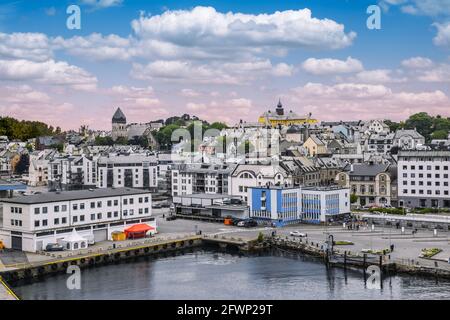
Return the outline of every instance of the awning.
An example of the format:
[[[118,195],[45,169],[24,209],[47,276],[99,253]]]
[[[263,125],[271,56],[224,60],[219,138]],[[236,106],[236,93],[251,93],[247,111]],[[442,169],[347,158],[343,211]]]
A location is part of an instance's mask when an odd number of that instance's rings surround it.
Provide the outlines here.
[[[124,232],[128,234],[129,233],[143,233],[152,230],[156,229],[155,228],[150,226],[146,224],[137,224],[125,230]]]

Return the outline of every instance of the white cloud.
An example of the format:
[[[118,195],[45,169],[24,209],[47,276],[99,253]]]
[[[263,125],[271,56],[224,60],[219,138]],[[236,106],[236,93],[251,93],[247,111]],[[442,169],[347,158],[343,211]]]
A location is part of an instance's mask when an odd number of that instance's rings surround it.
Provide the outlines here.
[[[377,69],[375,70],[366,70],[358,73],[354,76],[350,78],[351,81],[358,82],[377,84],[378,83],[383,84],[397,82],[404,82],[408,79],[404,78],[399,78],[392,75],[393,74],[392,70],[384,69]]]
[[[187,103],[186,108],[190,111],[196,112],[201,111],[207,110],[208,108],[206,104],[202,103],[195,103],[189,102],[191,103]]]
[[[310,58],[303,62],[302,68],[309,73],[316,75],[341,74],[358,72],[363,70],[363,64],[359,60],[349,57],[345,60],[329,59],[320,59]]]
[[[182,89],[181,91],[181,95],[185,97],[191,97],[189,98],[195,97],[199,97],[201,94],[198,92],[192,89]]]
[[[286,96],[293,105],[301,105],[305,112],[310,112],[324,120],[336,120],[337,114],[340,119],[360,119],[364,120],[368,119],[389,117],[394,120],[406,119],[411,114],[423,111],[424,105],[427,105],[427,111],[433,114],[448,114],[449,99],[444,92],[439,90],[420,92],[411,92],[405,91],[395,92],[387,86],[381,85],[350,83],[345,83],[333,85],[328,85],[317,83],[309,83],[301,87],[295,88]]]
[[[422,74],[418,76],[418,80],[425,82],[450,82],[450,64],[441,64],[431,69],[424,70]]]
[[[240,85],[264,76],[290,76],[293,72],[293,67],[286,64],[280,64],[273,66],[269,60],[259,60],[240,62],[233,62],[225,63],[211,62],[208,64],[199,64],[191,61],[167,60],[158,60],[145,65],[134,63],[130,76],[140,80],[151,80],[157,78],[163,79],[169,81],[189,81],[197,83],[228,84]]]
[[[132,22],[132,26],[137,36],[144,39],[155,39],[185,47],[201,47],[205,49],[218,48],[230,48],[237,49],[241,48],[270,47],[339,49],[351,45],[356,35],[354,32],[345,33],[343,25],[329,19],[321,19],[313,18],[310,9],[279,11],[272,14],[261,14],[257,15],[228,12],[224,13],[218,12],[212,7],[199,7],[188,10],[167,11],[161,15],[149,16],[142,16]]]
[[[434,25],[437,29],[438,30],[437,34],[434,38],[433,41],[435,45],[440,46],[446,47],[450,48],[450,22],[449,22],[445,24],[435,23]]]
[[[45,61],[50,59],[53,57],[53,53],[50,47],[50,43],[48,38],[45,34],[39,33],[11,33],[13,34],[0,33],[0,58],[7,59],[25,59],[33,61]]]
[[[97,79],[86,71],[78,67],[69,64],[65,62],[57,62],[53,60],[49,60],[44,62],[36,62],[20,59],[22,60],[0,60],[0,80],[23,81],[34,81],[40,83],[54,85],[61,85],[68,86],[75,89],[88,91],[96,89],[97,83]]]
[[[0,113],[19,118],[21,119],[45,121],[47,123],[52,123],[56,125],[60,123],[61,118],[73,111],[73,105],[69,103],[59,103],[54,101],[54,99],[44,92],[36,90],[27,85],[21,85],[19,86],[1,86],[0,89]]]
[[[381,0],[380,3],[388,6],[391,5],[397,5],[401,6],[401,11],[408,14],[418,15],[435,16],[443,16],[450,15],[450,1],[446,0]]]
[[[117,6],[122,4],[123,0],[81,0],[81,3],[87,5],[97,8],[105,8]]]
[[[420,57],[411,57],[413,58],[406,59],[401,62],[401,65],[406,68],[411,69],[417,69],[428,68],[434,65],[433,61],[428,58]]]
[[[133,55],[133,40],[129,38],[123,38],[113,34],[106,36],[96,33],[84,37],[77,36],[67,39],[60,37],[52,39],[53,48],[59,50],[64,50],[68,53],[75,56],[80,56],[88,59],[101,61],[106,60],[129,60]]]

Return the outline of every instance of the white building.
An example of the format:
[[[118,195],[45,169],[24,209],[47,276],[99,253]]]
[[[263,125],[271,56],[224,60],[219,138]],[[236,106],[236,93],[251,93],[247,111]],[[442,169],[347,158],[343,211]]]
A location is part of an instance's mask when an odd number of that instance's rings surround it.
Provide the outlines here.
[[[48,149],[40,151],[36,151],[30,154],[30,160],[28,180],[28,185],[33,186],[43,186],[47,185],[48,181],[48,171],[49,163],[55,155],[56,155],[57,151],[52,149]]]
[[[144,154],[116,155],[111,154],[111,155],[100,157],[97,164],[98,170],[97,188],[108,188],[113,187],[118,188],[125,187],[155,190],[158,186],[157,159],[155,156]]]
[[[414,208],[419,207],[450,208],[450,181],[449,177],[450,159],[450,151],[400,151],[398,155],[398,180],[399,206]]]
[[[271,186],[269,187],[252,187],[248,189],[248,195],[250,210],[250,217],[262,221],[268,221],[280,226],[301,222],[314,223],[319,223],[337,219],[347,214],[350,214],[350,191],[348,188],[334,187],[287,187]]]
[[[97,182],[97,157],[90,157],[84,155],[80,156],[67,156],[55,158],[49,162],[48,169],[48,184],[50,190],[77,190],[95,187]]]
[[[419,147],[424,145],[425,143],[425,138],[419,133],[415,130],[410,130],[400,129],[395,132],[394,141],[394,145],[398,146],[400,149],[407,150],[415,150]]]
[[[253,187],[258,187],[270,185],[275,186],[275,185],[282,186],[286,185],[291,186],[293,185],[293,179],[291,174],[284,168],[277,164],[272,164],[241,164],[236,167],[230,176],[229,189],[229,194],[235,196],[241,196],[244,201],[248,202],[248,188]]]
[[[151,194],[147,191],[124,188],[118,189],[100,189],[75,191],[55,192],[1,199],[3,207],[3,225],[0,231],[0,240],[9,248],[30,252],[44,250],[48,244],[64,242],[75,231],[88,240],[97,242],[111,240],[111,234],[115,231],[122,231],[136,224],[145,223],[156,228],[155,221],[151,216]]]
[[[186,164],[174,165],[171,172],[172,196],[183,195],[189,195],[195,193],[218,194],[229,194],[229,177],[235,166],[225,164],[221,165],[198,163],[200,164]]]

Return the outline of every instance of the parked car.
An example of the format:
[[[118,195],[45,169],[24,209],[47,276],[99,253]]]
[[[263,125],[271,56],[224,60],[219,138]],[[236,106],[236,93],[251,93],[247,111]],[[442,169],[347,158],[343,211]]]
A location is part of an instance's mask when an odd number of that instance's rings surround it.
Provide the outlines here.
[[[245,221],[243,220],[239,221],[238,221],[236,225],[236,226],[240,227],[244,227],[245,225]]]
[[[243,221],[239,221],[237,224],[238,227],[243,227],[248,228],[255,227],[259,224],[254,220],[241,220]]]
[[[51,252],[58,251],[64,251],[64,247],[62,245],[58,244],[47,244],[45,251]]]
[[[166,219],[166,221],[172,221],[177,219],[176,215],[169,215]]]
[[[299,231],[292,231],[291,233],[290,231],[290,236],[295,237],[301,237],[299,238],[307,237],[307,234],[305,233],[303,233]]]
[[[162,207],[162,205],[158,203],[157,204],[153,204],[152,207],[154,209],[161,209]]]
[[[172,205],[168,202],[163,202],[162,204],[161,202],[161,207],[164,208],[170,208],[171,206]]]

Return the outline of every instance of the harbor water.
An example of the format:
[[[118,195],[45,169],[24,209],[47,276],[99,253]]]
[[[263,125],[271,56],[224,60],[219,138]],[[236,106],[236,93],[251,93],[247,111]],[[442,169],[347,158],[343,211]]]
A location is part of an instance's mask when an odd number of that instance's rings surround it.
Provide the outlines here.
[[[171,257],[155,258],[143,258],[132,261],[95,268],[81,270],[81,289],[69,290],[66,283],[70,275],[66,274],[55,275],[35,282],[17,285],[14,289],[22,299],[61,299],[65,300],[78,299],[122,300],[131,299],[225,299],[229,300],[238,299],[363,299],[367,300],[388,299],[450,299],[450,282],[403,275],[387,276],[383,277],[381,284],[373,286],[365,282],[362,271],[345,270],[338,268],[327,268],[324,264],[309,257],[276,253],[256,256],[248,256],[212,251],[200,250]]]

